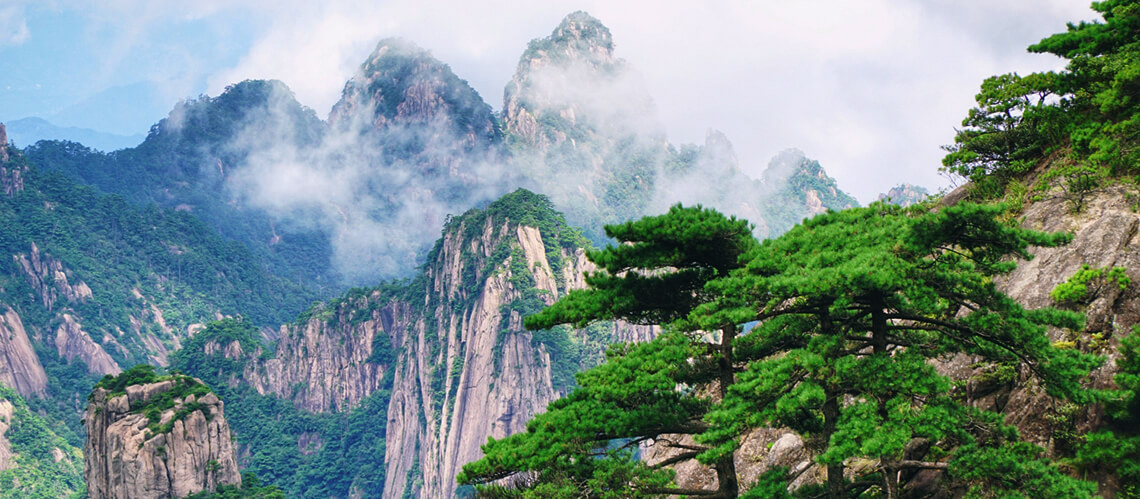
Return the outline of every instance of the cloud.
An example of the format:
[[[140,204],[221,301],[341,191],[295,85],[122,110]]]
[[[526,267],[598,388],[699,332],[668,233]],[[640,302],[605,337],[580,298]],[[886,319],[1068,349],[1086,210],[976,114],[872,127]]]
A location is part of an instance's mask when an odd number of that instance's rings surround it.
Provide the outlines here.
[[[13,6],[0,7],[0,49],[9,46],[17,46],[22,44],[28,40],[31,35],[22,6],[15,5]]]
[[[266,110],[247,116],[248,125],[228,141],[227,148],[244,153],[245,161],[231,169],[226,187],[246,203],[270,213],[280,229],[318,230],[328,236],[333,248],[332,265],[351,284],[374,284],[378,278],[407,275],[427,247],[438,238],[445,218],[507,193],[514,185],[505,179],[511,174],[484,145],[471,145],[466,136],[458,135],[446,117],[404,123],[392,122],[378,128],[372,124],[373,108],[366,106],[353,111],[365,116],[345,118],[347,125],[326,127],[318,140],[299,143],[293,96],[281,87],[273,87]]]
[[[935,187],[946,182],[937,173],[942,153],[938,146],[952,141],[953,130],[971,106],[981,80],[994,73],[1056,69],[1063,63],[1055,57],[1027,54],[1024,47],[1065,27],[1064,22],[1094,18],[1085,1],[1037,0],[930,2],[894,0],[786,2],[665,0],[632,2],[585,0],[455,2],[442,0],[349,0],[321,2],[298,0],[205,0],[197,2],[156,2],[145,0],[86,1],[72,4],[118,38],[107,46],[107,71],[131,63],[131,48],[163,38],[162,28],[192,21],[212,25],[237,17],[244,23],[241,33],[218,33],[219,42],[241,47],[241,55],[221,61],[201,58],[191,47],[176,59],[189,75],[179,79],[182,89],[193,87],[188,82],[208,81],[210,94],[246,78],[276,78],[285,81],[303,102],[323,116],[337,99],[344,84],[380,38],[400,35],[426,47],[468,81],[493,107],[501,107],[502,91],[529,39],[546,36],[566,13],[583,8],[600,19],[613,31],[618,54],[642,74],[672,143],[701,142],[708,127],[722,130],[734,141],[743,169],[755,177],[778,151],[795,146],[817,159],[864,203],[901,181]]]
[[[918,3],[901,0],[794,2],[755,2],[736,0],[697,3],[675,0],[644,2],[564,1],[540,2],[463,2],[395,0],[381,3],[348,1],[317,6],[298,1],[273,6],[271,26],[243,59],[210,78],[212,90],[247,77],[279,77],[296,91],[300,100],[323,114],[339,96],[339,90],[378,38],[395,35],[406,37],[430,49],[466,79],[495,107],[501,106],[501,92],[529,39],[546,36],[566,13],[584,8],[612,30],[619,55],[642,73],[672,142],[700,142],[709,126],[724,131],[736,144],[743,168],[755,177],[778,151],[795,146],[817,159],[864,203],[901,181],[936,187],[946,183],[938,174],[942,144],[952,141],[953,128],[963,118],[982,79],[999,72],[1056,69],[1062,64],[1056,58],[1025,54],[1025,46],[1063,28],[1066,21],[1093,17],[1083,2],[1022,0],[1005,2]]]

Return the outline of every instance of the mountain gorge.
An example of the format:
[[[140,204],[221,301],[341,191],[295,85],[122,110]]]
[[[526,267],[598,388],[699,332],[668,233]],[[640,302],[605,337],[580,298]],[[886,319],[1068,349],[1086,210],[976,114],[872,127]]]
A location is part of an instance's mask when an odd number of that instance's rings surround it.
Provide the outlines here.
[[[607,344],[653,339],[657,329],[618,322],[526,332],[521,320],[585,285],[583,272],[598,270],[584,257],[588,249],[610,242],[601,226],[661,211],[676,203],[703,204],[752,220],[758,237],[776,236],[810,215],[857,205],[816,162],[791,149],[773,159],[760,180],[744,172],[727,136],[711,129],[702,145],[674,145],[666,139],[649,97],[632,66],[616,56],[612,35],[598,20],[578,11],[525,49],[497,114],[468,84],[427,51],[407,41],[385,38],[348,83],[326,122],[300,104],[282,82],[251,80],[230,85],[221,95],[182,101],[137,147],[104,154],[73,142],[45,141],[20,149],[0,145],[0,340],[0,382],[15,388],[73,449],[96,427],[79,423],[90,389],[103,375],[118,375],[139,363],[200,378],[224,402],[237,465],[295,497],[446,497],[474,493],[454,480],[463,465],[481,456],[481,444],[524,430],[527,421],[576,387],[575,373],[603,362]],[[106,467],[108,457],[101,455],[88,465]]]
[[[296,408],[315,413],[347,412],[364,401],[379,397],[387,407],[388,418],[377,422],[386,437],[386,455],[374,456],[375,464],[386,466],[383,496],[448,497],[456,492],[454,478],[460,466],[478,456],[478,449],[488,436],[502,437],[518,431],[550,401],[566,393],[573,385],[573,373],[598,362],[604,346],[615,341],[640,341],[654,336],[651,328],[622,325],[597,325],[585,330],[560,329],[535,333],[523,331],[520,319],[581,285],[584,239],[561,218],[542,197],[521,189],[487,206],[451,220],[418,277],[401,284],[355,290],[330,303],[315,306],[291,325],[283,326],[274,352],[268,356],[252,342],[210,339],[210,335],[195,337],[191,362],[175,361],[187,372],[228,385],[232,391],[244,384],[259,393],[291,401]],[[234,360],[219,374],[210,367],[225,364]]]

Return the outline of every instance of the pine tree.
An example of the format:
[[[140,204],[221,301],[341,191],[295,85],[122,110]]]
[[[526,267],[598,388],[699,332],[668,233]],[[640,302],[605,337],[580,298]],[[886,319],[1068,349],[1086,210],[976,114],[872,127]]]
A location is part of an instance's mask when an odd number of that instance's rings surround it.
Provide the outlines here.
[[[757,246],[749,224],[700,207],[675,206],[663,215],[606,227],[607,234],[621,243],[587,255],[601,269],[586,276],[587,289],[574,291],[544,311],[525,320],[528,329],[548,328],[560,324],[586,325],[600,320],[623,320],[631,323],[674,326],[652,342],[614,347],[607,353],[607,363],[577,376],[580,388],[565,398],[552,403],[544,413],[528,424],[528,432],[486,444],[484,459],[466,466],[459,478],[463,483],[481,483],[527,472],[537,473],[537,480],[519,494],[541,497],[561,491],[576,497],[637,497],[643,495],[705,493],[668,487],[671,474],[664,467],[694,457],[705,448],[674,442],[679,455],[653,467],[630,458],[630,451],[643,442],[665,435],[693,435],[708,427],[701,419],[712,402],[706,390],[695,388],[713,386],[720,399],[734,380],[733,342],[738,325],[727,322],[714,329],[719,335],[686,334],[684,320],[695,307],[714,298],[704,288],[710,280],[723,277],[739,265],[739,257]],[[731,455],[713,462],[718,478],[718,497],[736,497],[739,488]]]
[[[979,438],[964,429],[977,426],[1003,436],[986,444],[1016,441],[1016,435],[997,420],[961,404],[952,393],[950,380],[936,371],[929,360],[962,352],[987,362],[1020,364],[1039,378],[1050,394],[1085,402],[1090,401],[1078,382],[1099,360],[1072,350],[1056,349],[1045,334],[1047,326],[1077,328],[1082,319],[1074,313],[1051,309],[1027,310],[996,289],[992,277],[1015,268],[1010,256],[1028,258],[1027,245],[1050,246],[1067,242],[1070,236],[1022,230],[997,221],[1002,207],[963,204],[931,213],[909,212],[896,206],[880,205],[826,214],[807,221],[778,239],[763,242],[746,267],[708,285],[720,298],[699,307],[693,315],[696,324],[757,320],[764,322],[737,342],[738,357],[749,361],[725,399],[705,418],[713,426],[697,440],[714,447],[700,458],[710,462],[732,454],[746,429],[764,426],[786,426],[813,440],[821,451],[817,460],[828,468],[827,491],[831,498],[845,497],[850,486],[844,482],[844,462],[852,458],[875,459],[885,497],[898,497],[900,471],[921,468],[948,469],[950,464],[906,455],[907,444],[920,438],[944,448],[977,443]],[[1024,450],[1005,447],[997,455]]]

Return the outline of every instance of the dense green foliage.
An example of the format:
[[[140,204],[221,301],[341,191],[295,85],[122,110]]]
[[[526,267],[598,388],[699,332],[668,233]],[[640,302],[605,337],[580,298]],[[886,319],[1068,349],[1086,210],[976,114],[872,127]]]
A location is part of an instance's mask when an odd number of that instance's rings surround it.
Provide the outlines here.
[[[31,410],[23,398],[10,388],[0,385],[0,403],[12,404],[14,410],[11,420],[0,420],[0,425],[9,426],[0,438],[7,439],[14,454],[14,467],[0,471],[0,499],[51,499],[82,496],[86,494],[83,480],[83,463],[81,450],[56,434],[45,419]],[[56,451],[62,458],[57,460]]]
[[[86,406],[85,396],[99,379],[96,375],[91,374],[82,359],[76,358],[69,362],[60,356],[54,345],[37,343],[33,346],[48,377],[47,390],[47,397],[32,397],[26,401],[30,409],[38,414],[45,415],[44,421],[50,425],[54,433],[66,439],[71,446],[82,449],[86,430],[80,417]]]
[[[711,344],[679,333],[664,335],[649,343],[610,350],[605,364],[578,375],[579,389],[550,405],[547,411],[528,424],[528,432],[487,443],[484,459],[464,467],[460,483],[482,483],[523,471],[538,472],[538,480],[519,493],[526,497],[550,494],[617,496],[643,496],[676,491],[666,486],[671,477],[669,471],[650,468],[630,457],[629,448],[664,433],[693,434],[701,427],[692,423],[708,409],[708,401],[676,390],[677,386],[702,384],[717,378],[725,387],[732,376],[732,348],[735,327],[732,323],[722,331],[719,341]],[[550,308],[526,318],[526,326],[534,330],[568,323],[580,327],[595,321],[619,319],[639,324],[655,324],[683,320],[695,307],[713,298],[704,292],[705,284],[738,267],[738,257],[756,246],[749,224],[700,207],[687,208],[677,205],[666,214],[606,228],[607,234],[621,243],[587,255],[601,270],[587,275],[587,289],[573,291]],[[723,493],[736,495],[735,472],[731,457],[715,463]],[[692,450],[682,455],[694,458]]]
[[[290,319],[317,295],[313,291],[268,273],[257,257],[241,244],[223,238],[188,213],[151,207],[141,209],[128,205],[121,197],[101,194],[91,188],[79,186],[64,177],[29,165],[24,157],[17,156],[4,167],[23,170],[24,188],[10,196],[0,196],[0,225],[7,229],[0,233],[0,251],[7,255],[29,254],[33,243],[43,252],[63,262],[75,281],[82,280],[92,289],[92,299],[69,304],[92,334],[115,330],[132,331],[131,316],[140,314],[145,303],[132,292],[136,290],[163,310],[166,323],[180,331],[192,323],[202,322],[216,312],[243,316],[261,324],[276,324]],[[46,306],[24,295],[30,291],[11,257],[0,263],[0,269],[13,282],[4,287],[9,303],[22,305],[19,310],[31,324],[48,323]],[[135,357],[116,359],[143,361],[141,338],[118,338]]]
[[[1120,340],[1120,357],[1116,360],[1117,373],[1114,378],[1117,388],[1116,394],[1105,403],[1111,420],[1108,428],[1086,435],[1084,442],[1077,451],[1075,461],[1087,471],[1114,473],[1117,477],[1120,488],[1118,496],[1123,499],[1140,499],[1140,327],[1134,325],[1133,332]]]
[[[1045,177],[1061,177],[1066,194],[1077,195],[1095,186],[1098,177],[1134,175],[1140,162],[1140,102],[1136,98],[1140,74],[1140,4],[1133,0],[1108,0],[1093,3],[1093,9],[1102,15],[1102,21],[1069,24],[1067,32],[1055,34],[1030,47],[1030,51],[1057,55],[1070,61],[1065,70],[1058,73],[1009,74],[992,77],[985,81],[977,98],[978,106],[970,111],[943,161],[945,171],[961,175],[975,182],[975,191],[985,198],[999,196],[1008,181],[1025,175],[1054,151],[1068,150],[1067,158]]]
[[[572,291],[552,307],[526,319],[527,328],[536,329],[567,323],[581,327],[600,319],[621,319],[638,324],[663,324],[686,316],[693,307],[710,299],[703,287],[710,279],[723,276],[737,265],[737,257],[755,246],[749,224],[700,207],[688,208],[676,205],[663,215],[606,227],[606,234],[620,243],[601,250],[587,252],[587,258],[601,269],[586,276],[587,289]]]
[[[607,489],[584,486],[622,457],[609,442],[638,442],[670,433],[692,433],[703,446],[684,446],[678,460],[695,457],[715,466],[723,496],[735,496],[735,470],[728,466],[742,436],[752,427],[787,427],[803,435],[818,450],[816,461],[828,468],[827,495],[838,498],[876,484],[891,498],[899,492],[899,472],[912,467],[948,467],[905,452],[912,439],[925,439],[949,454],[949,480],[990,493],[1029,493],[1072,497],[1090,494],[1089,485],[1062,475],[995,415],[970,407],[928,360],[962,352],[994,364],[1020,364],[1030,371],[1050,395],[1082,403],[1094,400],[1079,382],[1099,360],[1075,350],[1055,348],[1046,334],[1046,326],[1080,328],[1081,318],[1074,313],[1051,309],[1026,310],[996,289],[991,278],[1015,268],[1008,256],[1029,257],[1025,247],[1065,244],[1071,236],[1022,230],[997,220],[1004,208],[962,204],[932,213],[881,205],[820,215],[778,238],[756,244],[746,230],[725,238],[717,228],[736,225],[715,213],[677,208],[668,214],[628,224],[617,233],[641,235],[629,244],[590,254],[606,272],[593,276],[589,289],[570,296],[527,321],[529,327],[616,317],[669,324],[673,330],[648,343],[611,349],[605,364],[578,375],[580,388],[531,421],[527,432],[487,443],[484,459],[465,467],[460,481],[480,483],[527,471],[539,474],[529,490],[552,487],[605,497]],[[669,473],[643,464],[633,465],[622,493],[637,496],[663,493],[700,494],[661,486]],[[844,467],[852,459],[869,459],[877,465],[856,471],[857,481],[845,483]],[[675,284],[670,278],[694,269],[719,269]],[[640,280],[661,279],[651,295],[641,294]],[[718,401],[700,387],[714,380],[723,397]],[[734,339],[737,325],[758,320],[760,325]],[[684,331],[719,331],[728,344],[703,336]],[[677,303],[667,297],[675,289],[685,299]],[[774,473],[762,487],[773,487]],[[690,219],[700,213],[704,223]]]
[[[1027,245],[1050,246],[1068,242],[1068,234],[1050,235],[1014,228],[996,220],[1003,208],[960,204],[934,213],[910,212],[894,206],[877,205],[814,217],[778,239],[765,241],[742,273],[713,284],[723,298],[699,311],[700,320],[765,320],[739,343],[752,359],[725,400],[706,418],[714,427],[697,439],[713,446],[704,459],[735,450],[738,436],[748,427],[786,425],[801,434],[819,439],[824,450],[816,459],[828,467],[828,493],[832,498],[844,494],[843,465],[851,457],[877,460],[885,493],[897,493],[899,471],[924,456],[905,456],[907,442],[919,437],[949,448],[967,448],[980,437],[965,428],[986,428],[981,434],[1005,434],[1005,438],[987,442],[988,447],[1017,438],[997,420],[966,406],[950,391],[951,381],[934,370],[927,359],[963,352],[994,363],[1015,362],[1027,366],[1053,396],[1090,401],[1078,382],[1097,361],[1072,350],[1056,350],[1046,335],[1046,326],[1077,328],[1082,321],[1074,314],[1048,309],[1027,311],[995,288],[991,277],[1011,270],[1015,264],[1005,256],[1028,257]],[[974,466],[981,475],[988,461],[951,455],[953,466]],[[951,471],[956,480],[970,480],[976,476]],[[999,456],[1021,447],[995,447]]]
[[[283,491],[272,485],[262,485],[256,474],[247,472],[242,474],[242,487],[231,485],[220,485],[215,492],[204,491],[189,495],[184,499],[285,499],[286,497]]]
[[[383,489],[385,478],[384,457],[389,389],[385,387],[361,401],[359,405],[344,413],[311,413],[296,408],[291,401],[260,394],[252,387],[240,381],[243,371],[266,347],[260,344],[257,328],[245,321],[223,320],[210,323],[170,357],[170,369],[200,378],[226,402],[226,418],[241,449],[250,455],[238,464],[247,472],[254,473],[268,484],[278,487],[291,497],[317,498],[350,496],[350,491],[358,491],[367,497],[378,496]],[[213,343],[223,347],[235,342],[240,345],[244,356],[236,359],[226,357],[221,348],[213,354],[206,354],[206,344]],[[261,492],[272,498],[271,489]],[[310,443],[302,448],[302,440]]]
[[[145,141],[137,147],[104,154],[72,142],[44,141],[26,148],[25,152],[33,163],[45,169],[58,172],[107,193],[119,194],[128,202],[138,206],[154,204],[168,209],[189,209],[198,219],[228,240],[238,241],[273,273],[289,280],[293,285],[326,286],[337,283],[329,268],[331,247],[326,235],[313,230],[275,225],[265,212],[234,204],[224,183],[226,171],[244,163],[250,148],[233,145],[235,141],[254,139],[242,134],[255,123],[259,142],[276,141],[303,147],[318,144],[326,127],[313,112],[296,102],[288,88],[279,81],[247,80],[229,87],[218,97],[203,96],[179,103],[169,116],[152,127]]]
[[[1087,304],[1089,300],[1097,296],[1103,287],[1111,285],[1123,290],[1131,283],[1131,279],[1126,275],[1124,267],[1100,268],[1093,268],[1084,263],[1077,272],[1065,282],[1057,285],[1050,293],[1050,298],[1058,304],[1067,305]]]

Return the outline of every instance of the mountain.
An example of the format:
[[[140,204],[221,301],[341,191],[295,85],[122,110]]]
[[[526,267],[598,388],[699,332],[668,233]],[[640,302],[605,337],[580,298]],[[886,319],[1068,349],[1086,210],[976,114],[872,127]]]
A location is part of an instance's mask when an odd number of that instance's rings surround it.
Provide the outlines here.
[[[679,202],[707,205],[754,221],[760,236],[774,235],[820,209],[849,207],[850,197],[808,196],[789,174],[753,179],[740,168],[728,137],[712,131],[704,145],[672,145],[665,136],[652,100],[634,67],[616,56],[612,34],[600,21],[581,11],[569,14],[549,36],[529,42],[504,93],[503,112],[497,116],[477,92],[427,50],[401,39],[383,39],[344,88],[326,123],[300,104],[282,82],[250,80],[229,86],[221,95],[180,102],[137,147],[104,154],[71,142],[47,141],[25,148],[31,162],[142,205],[149,203],[190,212],[230,239],[241,241],[277,275],[318,288],[328,297],[353,285],[368,285],[382,278],[407,277],[430,249],[436,230],[448,217],[487,203],[521,186],[546,195],[597,245],[607,242],[603,226],[662,211]]]
[[[94,499],[127,497],[145,499],[183,497],[204,491],[213,492],[223,485],[240,486],[241,482],[222,401],[199,381],[184,375],[156,376],[153,367],[143,365],[133,368],[116,377],[109,376],[96,385],[91,395],[85,418],[87,439],[84,449],[85,478],[88,496]]]
[[[612,36],[601,22],[582,12],[569,15],[550,36],[530,43],[505,94],[504,113],[497,116],[473,89],[427,51],[403,40],[383,39],[348,84],[326,123],[298,102],[282,82],[251,80],[232,85],[219,95],[180,102],[136,147],[104,153],[75,142],[43,141],[22,149],[0,147],[0,225],[15,228],[0,232],[0,329],[1,379],[27,396],[29,405],[66,429],[65,439],[81,442],[83,399],[99,378],[144,363],[192,374],[225,400],[239,466],[301,497],[440,496],[471,493],[453,480],[461,465],[477,457],[485,440],[523,430],[526,420],[575,387],[574,373],[601,362],[606,344],[652,338],[652,328],[607,323],[580,330],[523,331],[520,319],[584,284],[585,250],[607,241],[602,224],[629,220],[679,203],[711,205],[755,220],[757,235],[776,235],[808,215],[855,204],[816,163],[797,151],[780,155],[758,181],[742,171],[728,137],[711,131],[702,145],[675,146],[666,140],[636,71],[615,55]]]
[[[102,194],[89,187],[79,186],[64,176],[34,167],[20,151],[5,149],[8,159],[0,164],[0,246],[0,360],[0,381],[18,390],[35,410],[66,426],[77,446],[83,431],[79,420],[84,398],[99,377],[139,363],[166,365],[168,356],[205,323],[225,315],[241,316],[258,325],[277,325],[292,318],[319,295],[315,292],[270,274],[261,260],[242,244],[221,237],[216,231],[186,212],[155,207],[136,208],[117,195]]]
[[[38,117],[29,117],[6,122],[11,141],[18,145],[27,146],[42,140],[51,140],[68,141],[82,143],[94,149],[108,152],[137,146],[144,140],[145,135],[121,135],[84,128],[58,126]]]
[[[198,339],[178,354],[173,365],[224,387],[238,441],[253,453],[248,464],[262,477],[284,473],[285,459],[302,459],[298,474],[278,480],[291,493],[302,494],[311,469],[325,470],[325,479],[344,488],[323,490],[322,495],[362,495],[450,497],[457,491],[454,478],[461,465],[477,457],[488,436],[501,437],[517,431],[549,402],[574,387],[573,374],[600,361],[603,347],[614,341],[638,341],[652,336],[651,328],[606,324],[583,330],[558,329],[531,333],[522,330],[521,317],[582,286],[585,240],[561,218],[546,198],[521,189],[486,206],[450,220],[421,271],[412,280],[369,289],[357,289],[329,303],[320,304],[281,328],[275,349],[267,350],[241,338]],[[292,457],[269,439],[281,439],[281,433],[243,433],[243,427],[264,424],[243,419],[240,406],[267,403],[267,395],[319,420],[351,419],[370,423],[387,445],[364,456],[356,449],[374,442],[339,443],[338,429],[290,433],[292,449],[313,445],[307,456]],[[329,446],[335,455],[356,455],[353,467],[331,470],[324,467]],[[384,478],[370,483],[365,469]],[[372,415],[356,412],[361,407],[374,407]]]
[[[607,241],[601,226],[664,211],[675,203],[702,204],[753,221],[760,237],[776,236],[807,216],[829,209],[857,206],[856,200],[840,190],[816,162],[790,159],[803,153],[786,153],[774,159],[762,181],[743,173],[728,136],[710,129],[704,144],[675,146],[666,139],[653,102],[634,67],[616,56],[612,33],[597,19],[582,11],[569,14],[548,37],[530,41],[504,94],[503,127],[512,161],[534,190],[549,195],[571,223],[584,227],[589,238],[599,245]]]
[[[81,451],[71,442],[57,434],[57,428],[46,418],[31,409],[25,399],[13,390],[0,383],[0,498],[15,499],[29,497],[70,497],[84,492],[82,473],[83,464]]]
[[[931,195],[927,189],[916,185],[903,183],[892,188],[885,193],[879,195],[878,200],[900,205],[903,206],[908,206],[919,203],[928,199]]]
[[[264,210],[250,206],[241,193],[228,187],[235,170],[255,151],[284,144],[317,144],[324,133],[324,125],[311,110],[302,107],[283,84],[273,81],[247,81],[229,87],[221,95],[182,102],[164,119],[152,127],[146,139],[137,147],[104,154],[74,142],[44,141],[23,150],[32,164],[58,172],[108,193],[118,194],[135,205],[157,204],[162,207],[190,213],[214,227],[225,238],[240,241],[261,259],[268,262],[273,272],[299,283],[313,283],[315,287],[326,286],[337,280],[329,266],[329,242],[323,234],[309,227],[289,225],[273,219]]]

